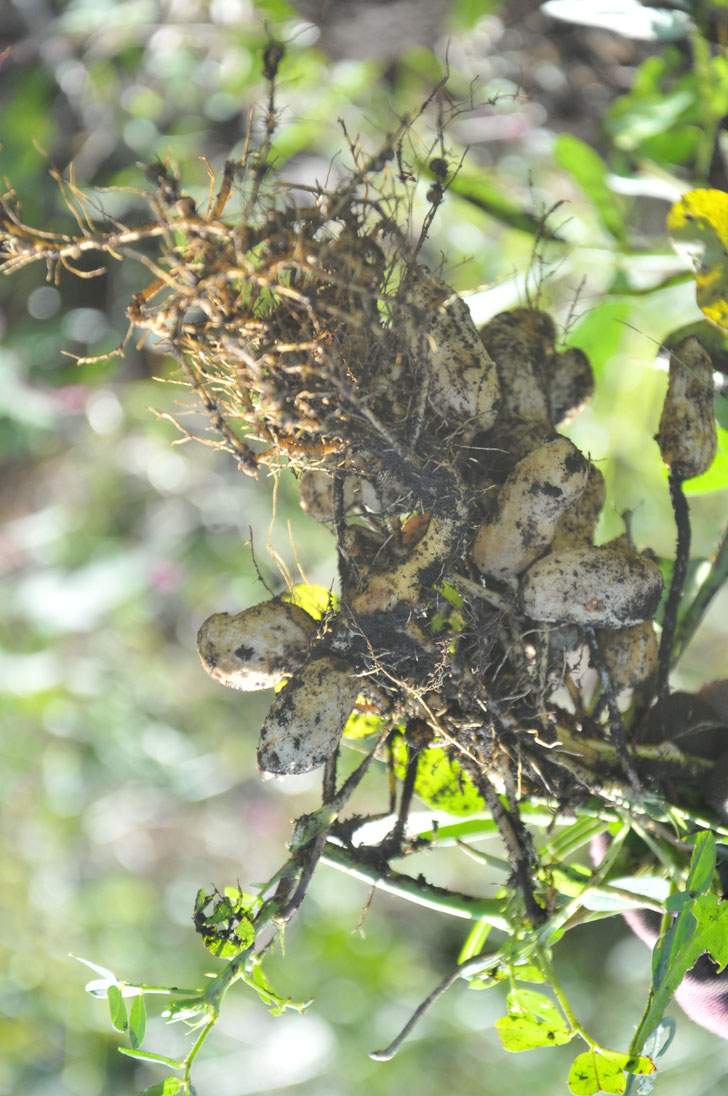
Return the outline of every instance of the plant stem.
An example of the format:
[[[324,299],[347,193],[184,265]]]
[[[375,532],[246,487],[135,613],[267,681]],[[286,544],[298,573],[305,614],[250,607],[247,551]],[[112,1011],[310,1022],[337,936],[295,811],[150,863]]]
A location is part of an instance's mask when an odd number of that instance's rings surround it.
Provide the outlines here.
[[[675,559],[669,591],[663,614],[662,627],[658,658],[657,683],[657,703],[663,710],[669,697],[669,670],[674,661],[673,657],[676,633],[677,617],[689,560],[691,540],[691,532],[688,503],[683,491],[683,481],[672,469],[669,476],[670,497],[675,519],[677,534],[677,541]]]
[[[535,953],[536,962],[550,987],[556,997],[560,1007],[572,1031],[582,1036],[590,1045],[594,1045],[592,1041],[577,1020],[559,983],[552,967],[543,949],[538,948]]]
[[[496,928],[508,931],[513,929],[506,915],[508,900],[504,898],[497,899],[476,898],[463,894],[449,891],[428,883],[424,880],[392,871],[361,859],[351,852],[328,841],[319,860],[324,863],[391,894],[425,907],[465,919],[486,921]]]
[[[184,1082],[189,1092],[191,1066],[195,1058],[199,1052],[205,1040],[217,1021],[218,1016],[216,1013],[204,1027],[196,1040],[185,1061],[185,1067]]]
[[[676,664],[698,628],[714,597],[723,584],[728,580],[728,529],[726,529],[712,561],[710,569],[692,602],[681,618],[676,629],[670,660],[671,668]]]

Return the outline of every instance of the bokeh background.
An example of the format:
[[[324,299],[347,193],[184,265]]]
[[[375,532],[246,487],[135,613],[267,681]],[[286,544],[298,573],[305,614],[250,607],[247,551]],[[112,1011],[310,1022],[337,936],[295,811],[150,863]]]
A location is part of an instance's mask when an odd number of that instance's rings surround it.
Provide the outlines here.
[[[80,364],[73,358],[111,351],[126,334],[125,306],[146,281],[143,268],[108,262],[105,277],[48,284],[40,267],[0,280],[0,658],[3,845],[0,854],[0,1092],[33,1096],[127,1096],[159,1080],[158,1071],[119,1055],[104,1003],[83,994],[89,974],[68,953],[84,955],[130,981],[197,986],[214,963],[195,938],[190,916],[197,887],[264,881],[283,863],[291,819],[317,804],[319,774],[261,785],[254,766],[255,736],[271,696],[230,694],[203,675],[193,646],[197,626],[213,610],[238,610],[265,598],[251,555],[271,587],[283,588],[280,564],[328,587],[337,580],[332,536],[299,511],[291,477],[250,482],[225,457],[201,445],[183,445],[164,413],[194,416],[188,392],[159,380],[172,372],[151,344],[127,343],[125,357]],[[573,341],[591,353],[598,376],[598,395],[570,433],[604,467],[609,499],[599,538],[615,536],[628,509],[637,542],[670,556],[675,536],[654,434],[666,381],[655,347],[676,327],[699,318],[692,285],[664,235],[667,203],[707,171],[703,134],[728,108],[728,73],[707,98],[697,85],[690,44],[647,42],[553,21],[527,1],[421,0],[286,4],[281,0],[10,0],[0,7],[0,50],[12,45],[0,68],[0,173],[19,195],[28,224],[73,230],[47,168],[73,169],[79,186],[105,188],[94,200],[122,221],[143,218],[141,163],[169,154],[181,167],[185,188],[203,203],[209,183],[203,154],[216,168],[241,149],[250,109],[264,100],[260,57],[270,33],[287,44],[278,89],[279,125],[275,146],[284,177],[309,182],[347,164],[339,118],[370,147],[429,94],[448,60],[453,94],[473,106],[454,120],[447,139],[481,184],[480,206],[450,195],[436,216],[426,258],[435,266],[445,254],[452,282],[468,292],[478,320],[525,299],[525,274]],[[464,925],[378,895],[360,926],[367,888],[323,867],[269,972],[281,994],[315,1001],[306,1014],[273,1018],[244,986],[231,993],[194,1076],[198,1096],[268,1093],[332,1096],[416,1090],[420,1095],[565,1091],[571,1047],[506,1056],[491,1025],[505,1005],[500,992],[476,993],[457,986],[432,1010],[393,1063],[373,1063],[366,1054],[386,1043],[457,958]],[[576,931],[559,959],[559,973],[581,1020],[607,1045],[627,1045],[649,983],[649,954],[615,921]],[[725,1046],[678,1014],[678,1031],[656,1091],[665,1096],[723,1092]],[[685,659],[679,682],[691,688],[725,672],[725,597],[719,598]],[[622,221],[608,229],[599,201],[570,166],[567,134],[597,148],[614,175],[610,200]],[[492,197],[538,216],[561,200],[554,222],[566,244],[533,266],[533,240]],[[725,515],[725,496],[709,491],[693,497],[695,554],[709,557]],[[427,874],[488,894],[476,865],[425,863]],[[147,1046],[178,1055],[190,1036],[153,1018]],[[434,105],[418,126],[423,154],[437,124]],[[364,794],[382,803],[383,776],[374,773]],[[424,180],[415,191],[413,222],[426,211]]]

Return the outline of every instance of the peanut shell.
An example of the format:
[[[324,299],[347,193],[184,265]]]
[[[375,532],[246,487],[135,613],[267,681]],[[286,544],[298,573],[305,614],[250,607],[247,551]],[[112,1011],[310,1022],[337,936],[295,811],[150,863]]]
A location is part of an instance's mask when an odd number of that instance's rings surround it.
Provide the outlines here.
[[[597,638],[614,690],[618,692],[624,689],[635,689],[651,680],[657,664],[658,654],[658,644],[652,620],[647,620],[642,623],[622,628],[610,629],[600,629],[597,633]]]
[[[657,564],[637,553],[614,548],[584,546],[553,552],[534,563],[522,577],[520,585],[521,604],[526,615],[535,620],[567,622],[604,628],[621,628],[638,624],[652,617],[659,603],[663,585],[662,575]]]
[[[414,321],[408,335],[409,346],[417,357],[422,347],[427,348],[428,394],[429,401],[438,413],[468,436],[493,425],[499,409],[500,391],[496,366],[481,342],[466,303],[443,283],[424,277],[409,286],[409,298],[413,306],[425,315]]]
[[[481,527],[472,548],[472,558],[482,572],[501,578],[519,574],[544,552],[549,545],[561,515],[584,491],[588,477],[588,462],[568,438],[560,437],[533,450],[518,463],[500,491],[496,516]]]
[[[588,470],[588,477],[585,489],[579,497],[563,512],[558,521],[551,544],[551,550],[554,551],[565,548],[592,544],[606,496],[604,478],[599,468],[590,462]]]
[[[354,675],[352,666],[344,659],[328,654],[308,663],[293,676],[276,698],[262,726],[258,746],[257,760],[260,771],[282,775],[308,772],[323,764],[336,750],[360,689],[360,680]]]
[[[551,425],[547,386],[548,380],[547,358],[552,350],[553,325],[546,314],[524,309],[499,314],[480,330],[480,339],[495,362],[501,391],[501,414],[506,417],[539,421]]]
[[[547,386],[550,417],[555,426],[561,427],[573,421],[587,405],[594,391],[594,375],[588,358],[583,351],[575,347],[570,347],[561,353],[555,354],[549,364],[548,386]]]
[[[710,356],[696,337],[690,336],[679,343],[670,359],[668,388],[656,437],[664,463],[682,480],[702,475],[712,464],[717,448],[717,435],[713,404],[713,370]]]
[[[273,687],[303,664],[308,653],[310,639],[316,628],[316,621],[300,607],[276,599],[256,605],[237,614],[219,613],[210,616],[198,630],[197,649],[203,666],[208,674],[223,685],[246,691],[254,691]]]

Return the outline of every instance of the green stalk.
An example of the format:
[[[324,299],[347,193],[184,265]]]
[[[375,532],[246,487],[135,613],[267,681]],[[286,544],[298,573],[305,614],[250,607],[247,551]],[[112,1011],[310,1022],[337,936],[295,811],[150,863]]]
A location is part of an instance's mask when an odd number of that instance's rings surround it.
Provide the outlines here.
[[[728,579],[728,528],[722,538],[711,564],[710,570],[701,585],[694,599],[677,624],[671,657],[671,666],[675,666],[700,624],[707,611],[712,600],[720,588]]]
[[[384,874],[380,868],[360,859],[340,846],[327,842],[320,859],[324,863],[381,890],[422,906],[468,920],[485,921],[499,929],[511,931],[512,927],[506,915],[508,900],[504,898],[485,899],[452,892],[407,875],[390,871]]]

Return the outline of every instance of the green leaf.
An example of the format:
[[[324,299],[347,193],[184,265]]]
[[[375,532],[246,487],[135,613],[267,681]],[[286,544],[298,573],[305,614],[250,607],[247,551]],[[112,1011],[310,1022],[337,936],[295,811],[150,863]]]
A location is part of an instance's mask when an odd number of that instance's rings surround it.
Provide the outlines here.
[[[174,1096],[182,1087],[182,1080],[170,1077],[144,1090],[141,1096]]]
[[[378,716],[366,713],[358,714],[355,709],[350,716],[344,728],[343,737],[350,739],[360,739],[381,733],[384,727],[384,721]]]
[[[149,1052],[121,1047],[118,1051],[124,1055],[138,1060],[147,1061],[152,1063],[165,1065],[172,1069],[183,1070],[186,1064],[168,1057]]]
[[[716,866],[716,843],[714,835],[709,831],[699,833],[696,839],[686,886],[687,892],[695,892],[699,894],[707,894],[711,886]]]
[[[252,918],[261,905],[260,897],[246,893],[236,887],[226,886],[223,893],[206,894],[203,890],[199,890],[195,901],[194,923],[205,948],[218,958],[231,958],[252,945],[255,937]],[[210,903],[214,903],[209,913],[205,912]]]
[[[450,759],[442,747],[430,747],[422,750],[418,757],[417,774],[413,793],[431,808],[445,811],[454,815],[468,815],[484,810],[485,804],[468,775],[464,772],[456,759]],[[396,735],[392,745],[395,773],[399,779],[403,779],[406,769],[409,751],[403,736]]]
[[[232,958],[244,949],[242,944],[235,941],[229,941],[217,933],[212,932],[210,933],[201,933],[202,942],[205,948],[213,955],[217,958],[226,959]]]
[[[529,1017],[508,1015],[499,1019],[495,1024],[502,1045],[507,1051],[518,1052],[543,1047],[561,1045],[569,1042],[574,1035],[563,1022],[559,1026],[547,1024],[540,1020]]]
[[[652,960],[652,997],[632,1042],[631,1051],[640,1052],[647,1033],[652,1030],[662,1017],[665,1009],[684,976],[702,954],[709,953],[721,969],[728,964],[728,903],[720,902],[715,894],[697,894],[695,889],[687,889],[688,898],[669,930],[654,949]],[[694,882],[699,889],[709,885],[707,881],[715,862],[715,838],[706,831],[697,838],[690,868],[689,884]]]
[[[112,1025],[117,1031],[124,1032],[127,1030],[128,1026],[127,1014],[121,991],[118,985],[110,985],[108,991],[108,998],[111,1021]]]
[[[653,95],[640,98],[623,96],[611,107],[605,120],[605,128],[618,148],[627,151],[633,151],[649,139],[659,137],[675,128],[677,123],[684,119],[697,100],[695,86],[678,88],[671,92],[658,90]]]
[[[143,995],[135,996],[130,1012],[129,1025],[130,1041],[133,1049],[139,1048],[143,1042],[146,1031],[146,1023],[147,1017],[145,1000]]]
[[[510,969],[511,976],[519,981],[525,981],[531,983],[544,983],[546,980],[544,975],[537,965],[529,962],[521,962],[513,965]]]
[[[571,1030],[553,1002],[548,998],[533,991],[519,988],[508,995],[508,1015],[499,1019],[495,1023],[503,1048],[514,1053],[529,1049],[563,1044],[569,1042],[575,1033]]]
[[[252,921],[248,918],[244,916],[236,926],[234,932],[240,938],[240,948],[248,948],[255,942],[255,931]]]
[[[619,241],[626,242],[625,207],[623,200],[611,190],[607,182],[608,167],[596,151],[583,141],[569,134],[562,134],[557,138],[554,151],[557,162],[571,175],[594,204],[605,227]]]
[[[557,1006],[549,997],[531,990],[524,989],[519,987],[508,994],[508,1004],[509,1014],[531,1014],[545,1021],[552,1023],[562,1022],[562,1016]]]
[[[339,604],[335,594],[329,589],[320,585],[301,583],[293,586],[292,590],[288,591],[282,595],[281,600],[299,606],[315,619],[322,619],[327,612],[338,610]]]
[[[612,1062],[591,1049],[577,1056],[572,1064],[568,1078],[569,1087],[574,1096],[593,1096],[601,1090],[610,1093],[624,1093],[627,1082],[624,1072]]]
[[[238,912],[244,909],[248,912],[260,906],[262,901],[259,895],[254,895],[232,886],[225,886],[222,893],[233,903],[235,912]]]
[[[654,1063],[647,1057],[635,1058],[623,1053],[591,1049],[577,1056],[572,1064],[568,1079],[569,1086],[574,1096],[591,1096],[600,1091],[616,1094],[624,1094],[627,1084],[626,1070],[633,1074],[648,1075],[655,1072]]]
[[[459,610],[463,608],[463,600],[462,596],[458,590],[448,582],[444,581],[436,586],[436,590],[455,608]]]

